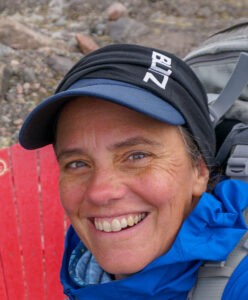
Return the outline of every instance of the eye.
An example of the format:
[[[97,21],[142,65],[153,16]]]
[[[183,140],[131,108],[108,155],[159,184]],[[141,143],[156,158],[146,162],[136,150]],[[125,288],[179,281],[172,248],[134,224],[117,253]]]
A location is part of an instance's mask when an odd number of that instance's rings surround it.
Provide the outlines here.
[[[77,169],[87,167],[87,165],[84,161],[78,160],[79,161],[74,161],[66,164],[66,169]]]
[[[128,160],[131,161],[141,160],[149,156],[149,154],[142,152],[135,152],[128,156]]]

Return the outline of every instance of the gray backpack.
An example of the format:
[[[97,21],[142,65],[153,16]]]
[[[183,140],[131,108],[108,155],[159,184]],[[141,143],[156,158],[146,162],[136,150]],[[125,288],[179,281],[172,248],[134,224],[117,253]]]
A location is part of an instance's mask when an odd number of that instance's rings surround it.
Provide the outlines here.
[[[223,30],[215,34],[208,39],[198,48],[194,50],[185,57],[185,61],[189,64],[200,80],[207,91],[209,104],[210,116],[215,128],[217,140],[217,144],[216,161],[218,166],[223,169],[226,176],[242,180],[248,182],[248,21]],[[231,253],[226,261],[222,262],[207,262],[200,268],[197,283],[187,298],[193,300],[220,300],[226,285],[233,272],[241,261],[248,253],[248,232]],[[248,223],[248,208],[244,213],[247,225]]]

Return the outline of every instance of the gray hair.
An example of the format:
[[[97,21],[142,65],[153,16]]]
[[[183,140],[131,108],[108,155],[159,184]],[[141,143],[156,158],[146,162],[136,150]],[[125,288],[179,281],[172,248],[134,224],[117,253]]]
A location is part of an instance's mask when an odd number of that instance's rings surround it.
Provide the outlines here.
[[[197,143],[192,135],[187,129],[187,128],[180,126],[178,126],[179,130],[180,133],[184,142],[187,151],[190,156],[191,159],[194,164],[198,162],[199,162],[200,159],[203,159],[205,162],[203,155],[200,150]]]
[[[179,130],[180,133],[182,137],[186,147],[186,149],[191,159],[193,165],[196,165],[201,160],[205,161],[207,167],[209,171],[209,179],[207,191],[211,193],[217,183],[221,181],[224,173],[223,169],[214,165],[208,165],[196,142],[195,139],[189,131],[188,129],[182,126],[178,126]]]

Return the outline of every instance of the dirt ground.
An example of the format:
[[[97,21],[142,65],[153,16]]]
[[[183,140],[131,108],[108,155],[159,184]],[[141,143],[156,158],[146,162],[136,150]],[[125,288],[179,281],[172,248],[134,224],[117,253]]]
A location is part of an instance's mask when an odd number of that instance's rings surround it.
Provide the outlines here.
[[[108,0],[68,0],[35,1],[29,0],[11,0],[6,3],[0,3],[0,83],[0,147],[5,147],[17,142],[19,129],[29,111],[38,103],[53,92],[59,81],[68,70],[83,54],[75,38],[76,34],[85,34],[94,40],[100,47],[112,43],[135,43],[164,49],[173,52],[182,58],[193,48],[200,44],[210,35],[223,28],[248,20],[248,5],[247,0],[213,0],[209,1],[197,0],[188,1],[184,0],[132,0],[120,1],[125,11],[116,20],[111,20],[108,9],[115,2]]]

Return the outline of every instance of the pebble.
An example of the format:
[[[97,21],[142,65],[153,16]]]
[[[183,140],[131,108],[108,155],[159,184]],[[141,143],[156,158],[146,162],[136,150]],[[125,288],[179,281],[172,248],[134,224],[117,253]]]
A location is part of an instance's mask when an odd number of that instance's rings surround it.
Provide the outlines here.
[[[39,97],[38,93],[34,92],[31,94],[31,96],[33,99],[37,99]]]
[[[87,54],[93,51],[98,49],[99,47],[99,46],[89,35],[83,34],[76,34],[76,38],[79,48],[83,54]]]
[[[26,82],[31,82],[35,81],[36,77],[33,69],[29,68],[27,68],[23,71],[22,76],[23,80]]]
[[[97,34],[95,35],[101,36],[105,34],[106,30],[106,25],[102,23],[97,23],[95,27],[93,28],[92,33]]]
[[[28,90],[31,88],[31,84],[29,82],[25,82],[23,85],[23,89],[27,91]]]
[[[14,50],[11,48],[5,45],[0,43],[0,58],[4,57],[7,53],[8,54],[14,53]]]
[[[72,66],[73,64],[71,60],[65,57],[57,55],[52,55],[47,58],[47,62],[50,68],[55,71],[62,74],[62,75],[66,73]]]
[[[19,61],[15,60],[11,60],[10,64],[13,68],[14,67],[19,65]]]
[[[9,123],[10,122],[10,118],[7,116],[1,116],[1,122],[5,123]],[[3,129],[1,129],[1,132],[3,132]]]
[[[24,104],[25,103],[25,99],[23,94],[17,94],[16,97],[15,102],[19,104]]]
[[[16,126],[21,126],[19,125],[23,124],[23,119],[19,118],[15,120],[14,119],[13,124]]]
[[[109,21],[114,21],[126,15],[127,15],[128,12],[126,7],[121,3],[117,2],[116,2],[109,6],[106,12]]]
[[[35,90],[39,90],[41,86],[41,84],[36,82],[32,84],[32,89]]]
[[[17,84],[16,89],[16,93],[18,94],[22,94],[23,92],[23,86],[21,84]]]
[[[0,137],[0,142],[1,148],[9,147],[12,143],[12,141],[11,137]]]
[[[128,17],[122,17],[116,21],[108,23],[109,33],[112,39],[116,42],[122,42],[128,38],[126,37],[133,38],[139,37],[142,35],[148,34],[149,30],[147,26],[144,23],[140,22]]]

